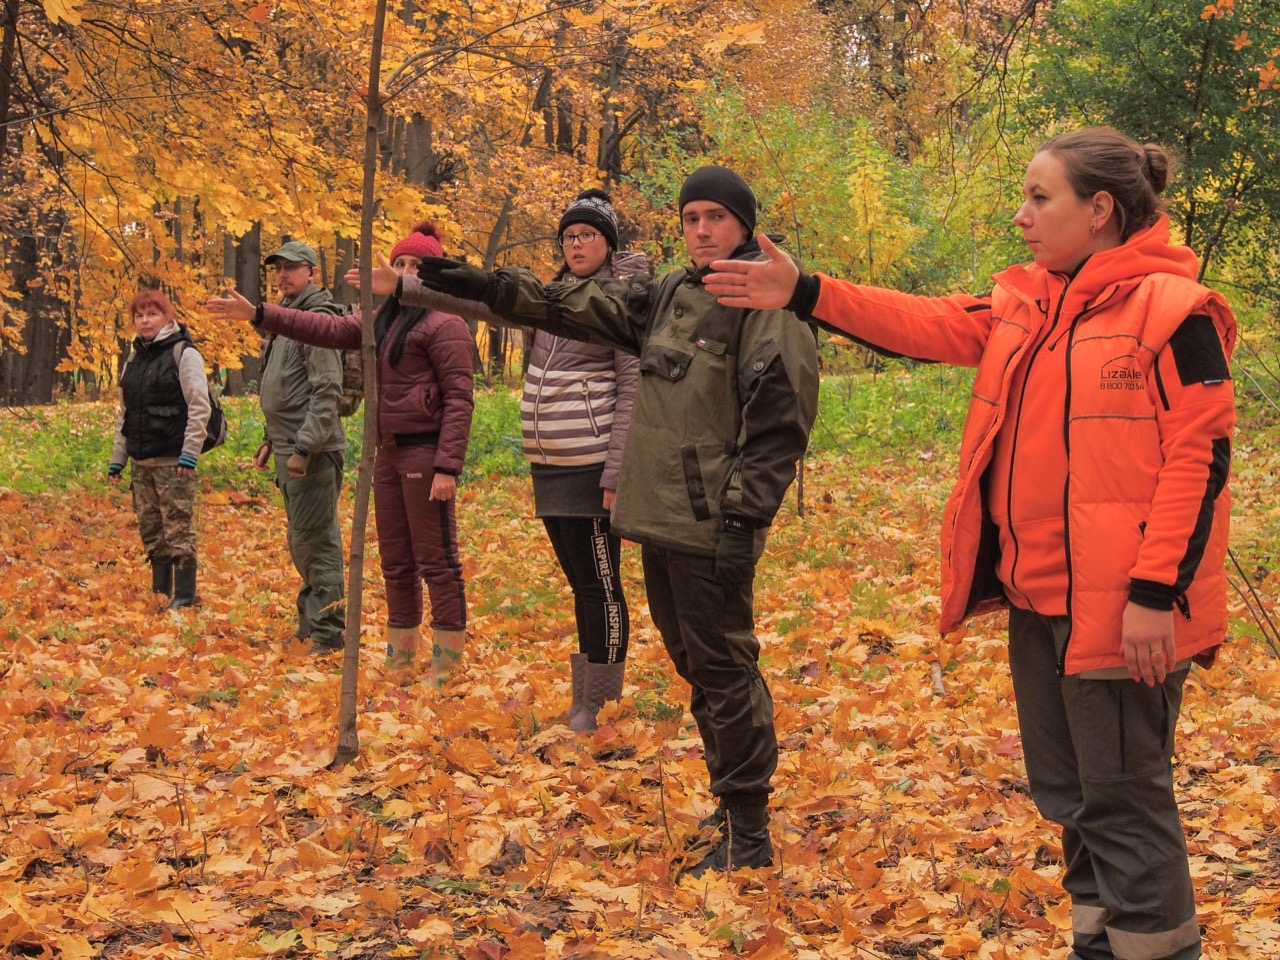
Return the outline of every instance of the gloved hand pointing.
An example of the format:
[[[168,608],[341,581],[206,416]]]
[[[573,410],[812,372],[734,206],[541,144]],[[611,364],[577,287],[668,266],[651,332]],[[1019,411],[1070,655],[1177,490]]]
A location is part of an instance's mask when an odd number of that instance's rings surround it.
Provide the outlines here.
[[[418,275],[425,287],[462,299],[483,302],[491,305],[490,297],[496,290],[496,282],[492,274],[471,266],[446,258],[429,256],[422,259],[418,268]]]

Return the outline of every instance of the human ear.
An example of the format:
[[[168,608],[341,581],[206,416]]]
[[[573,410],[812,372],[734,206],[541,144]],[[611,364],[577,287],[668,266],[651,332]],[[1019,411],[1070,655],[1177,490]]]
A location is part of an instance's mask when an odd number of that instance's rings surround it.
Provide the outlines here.
[[[1103,230],[1110,221],[1115,208],[1114,198],[1108,191],[1100,191],[1093,196],[1091,203],[1091,219],[1090,223],[1091,233]]]

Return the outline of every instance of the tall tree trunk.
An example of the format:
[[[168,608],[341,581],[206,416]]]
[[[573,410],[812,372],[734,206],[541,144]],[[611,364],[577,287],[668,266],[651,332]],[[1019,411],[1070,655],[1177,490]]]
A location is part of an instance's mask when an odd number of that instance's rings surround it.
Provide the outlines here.
[[[224,233],[224,277],[242,295],[256,303],[264,298],[261,252],[261,224],[255,224],[243,237],[236,238]],[[230,395],[244,394],[250,383],[257,383],[260,375],[257,353],[243,356],[241,369],[227,371],[226,393]]]
[[[348,303],[358,300],[358,294],[355,288],[346,283],[345,274],[347,270],[358,265],[356,255],[356,240],[336,235],[335,240],[335,258],[333,276],[330,288],[335,300],[344,303]]]
[[[67,307],[45,283],[31,283],[39,278],[44,238],[29,228],[24,233],[4,240],[5,251],[15,288],[24,292],[18,308],[27,316],[22,332],[22,351],[6,347],[0,355],[0,401],[6,406],[51,403],[59,388],[69,386],[69,379],[57,371],[57,365],[65,356],[70,343],[70,332],[67,322]],[[55,237],[62,232],[45,225]]]
[[[19,0],[4,0],[3,4],[4,18],[2,43],[0,43],[0,179],[0,184],[7,186],[8,137],[11,105],[13,96],[14,84],[13,66],[16,58],[18,31]]]
[[[370,57],[361,224],[360,257],[362,333],[361,355],[365,394],[365,414],[362,452],[358,470],[348,566],[348,599],[344,657],[335,754],[329,766],[333,769],[348,764],[358,755],[357,706],[359,671],[359,644],[362,613],[364,552],[377,437],[378,399],[372,283],[374,195],[383,112],[381,103],[380,80],[383,35],[387,0],[378,0],[375,13]]]

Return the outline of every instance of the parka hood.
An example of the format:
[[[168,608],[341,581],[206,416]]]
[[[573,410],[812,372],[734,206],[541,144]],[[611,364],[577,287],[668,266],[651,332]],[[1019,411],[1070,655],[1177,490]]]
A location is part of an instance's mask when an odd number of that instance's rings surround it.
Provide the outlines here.
[[[1089,302],[1113,285],[1135,285],[1152,274],[1168,274],[1195,281],[1199,270],[1198,258],[1189,247],[1171,244],[1168,217],[1162,213],[1155,223],[1133,235],[1121,246],[1097,253],[1088,258],[1069,281],[1072,298]],[[1035,264],[1013,266],[995,275],[993,279],[1012,290],[1034,298],[1043,298],[1051,287],[1058,287],[1063,274],[1054,274]]]

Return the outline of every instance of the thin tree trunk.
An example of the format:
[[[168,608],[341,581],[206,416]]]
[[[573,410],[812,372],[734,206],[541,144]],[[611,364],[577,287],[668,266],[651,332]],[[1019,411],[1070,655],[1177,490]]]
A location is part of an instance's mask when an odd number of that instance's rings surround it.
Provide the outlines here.
[[[223,273],[237,291],[256,303],[265,299],[262,281],[261,242],[261,224],[256,222],[247,233],[238,238],[224,232],[224,262]],[[258,354],[241,356],[241,369],[228,371],[226,390],[227,395],[240,395],[245,393],[250,382],[258,383],[260,375]]]
[[[14,87],[13,67],[16,58],[18,31],[19,0],[3,0],[4,19],[3,38],[0,44],[0,170],[6,174],[3,181],[6,191],[9,187],[7,178],[9,117]]]
[[[386,0],[378,0],[373,25],[368,91],[360,250],[362,337],[361,355],[365,394],[365,420],[362,452],[358,470],[350,548],[347,617],[337,732],[337,746],[330,768],[337,768],[350,763],[358,754],[357,705],[363,589],[364,552],[377,437],[378,400],[374,338],[374,315],[372,290],[374,193],[379,149],[378,135],[382,119],[380,75]]]

